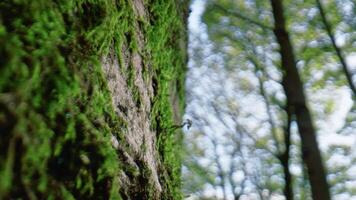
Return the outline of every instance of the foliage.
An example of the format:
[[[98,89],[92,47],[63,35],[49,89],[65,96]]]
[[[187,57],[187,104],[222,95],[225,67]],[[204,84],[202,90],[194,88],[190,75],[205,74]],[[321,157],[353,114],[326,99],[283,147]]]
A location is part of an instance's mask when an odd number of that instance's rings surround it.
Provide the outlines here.
[[[282,194],[283,171],[278,159],[278,152],[284,152],[286,138],[283,134],[286,125],[287,116],[284,110],[286,101],[281,84],[281,79],[283,72],[280,65],[280,57],[277,52],[278,48],[273,32],[273,19],[269,1],[253,1],[211,0],[206,3],[202,19],[203,23],[201,35],[207,33],[208,37],[200,36],[201,41],[192,44],[193,48],[202,50],[192,55],[192,66],[199,66],[191,69],[191,73],[201,73],[201,77],[187,76],[194,82],[197,78],[209,80],[190,89],[191,94],[188,109],[188,115],[198,121],[196,131],[204,135],[215,135],[221,149],[219,156],[224,163],[232,162],[226,156],[232,147],[242,145],[250,154],[243,156],[238,154],[234,157],[239,160],[237,165],[246,165],[240,160],[245,158],[256,170],[258,178],[254,180],[255,175],[251,173],[248,177],[249,198],[258,198],[252,195],[259,193],[272,195],[268,197],[259,196],[260,200]],[[293,1],[285,0],[285,7],[288,24],[297,57],[297,64],[306,88],[309,99],[309,106],[313,113],[320,137],[337,137],[334,130],[327,130],[334,122],[329,119],[336,115],[344,117],[351,107],[346,108],[346,112],[341,114],[338,110],[343,110],[346,105],[338,105],[338,101],[334,94],[346,93],[350,101],[346,79],[342,71],[334,49],[324,28],[314,0],[302,1]],[[354,46],[351,17],[355,14],[342,6],[348,4],[350,9],[355,9],[355,5],[350,1],[327,1],[326,6],[327,14],[334,29],[339,37],[345,40],[340,46],[346,57],[350,55]],[[324,153],[324,159],[328,164],[332,192],[335,197],[347,199],[355,195],[353,188],[346,185],[354,183],[355,177],[346,177],[352,172],[347,168],[354,165],[353,155],[349,155],[343,158],[351,161],[336,167],[331,158],[340,155],[336,152],[326,151],[333,146],[323,145]],[[293,177],[293,188],[295,192],[295,198],[310,199],[310,190],[301,157],[299,138],[296,135],[296,124],[292,122],[291,127],[290,166]],[[221,190],[230,190],[232,184],[225,186],[218,181],[214,183],[207,182],[198,191],[203,197],[205,190],[209,185],[213,187],[212,191],[222,197]],[[199,154],[194,159],[199,161],[209,159],[211,168],[217,177],[219,169],[212,167],[217,161],[211,153],[204,157]],[[202,148],[198,151],[210,152],[214,145],[202,144],[201,139],[190,138]],[[267,108],[262,107],[267,100],[270,105],[270,117]],[[353,130],[353,126],[346,124],[341,130]],[[229,175],[230,169],[225,168],[221,170]],[[198,97],[199,93],[204,93],[206,98]],[[234,173],[239,173],[244,169],[235,169]],[[237,190],[243,188],[242,184],[237,184]],[[205,89],[204,84],[215,85]],[[274,127],[268,121],[272,119]],[[213,105],[218,108],[216,113]],[[261,88],[265,90],[263,96]],[[217,83],[224,86],[215,86]],[[350,118],[354,112],[350,112]],[[258,187],[261,182],[262,186]]]

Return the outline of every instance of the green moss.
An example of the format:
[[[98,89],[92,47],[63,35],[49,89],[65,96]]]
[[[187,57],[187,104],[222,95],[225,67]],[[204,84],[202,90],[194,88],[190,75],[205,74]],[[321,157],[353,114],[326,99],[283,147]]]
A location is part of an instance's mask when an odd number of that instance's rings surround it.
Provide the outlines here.
[[[157,84],[156,89],[157,94],[155,97],[151,115],[152,123],[153,128],[158,131],[158,142],[157,147],[160,153],[165,169],[167,173],[162,173],[160,178],[162,183],[165,183],[164,188],[170,192],[164,194],[164,199],[183,199],[180,190],[181,182],[180,178],[181,168],[181,162],[180,158],[181,152],[181,140],[182,136],[180,131],[175,131],[169,128],[180,122],[174,122],[174,111],[170,100],[173,95],[175,90],[181,90],[179,96],[182,103],[184,100],[184,79],[186,68],[186,53],[180,49],[179,43],[185,35],[184,31],[186,28],[181,15],[176,11],[181,9],[177,8],[177,4],[173,1],[169,3],[163,4],[158,1],[147,1],[147,5],[152,13],[151,26],[147,27],[146,32],[148,44],[152,58],[152,63],[155,74],[154,78]],[[183,103],[179,110],[182,111],[184,108]]]
[[[122,46],[125,42],[131,52],[138,52],[135,19],[144,28],[147,45],[143,51],[139,52],[144,58],[145,65],[152,65],[152,69],[142,71],[146,81],[150,77],[155,77],[155,97],[151,114],[152,128],[158,132],[158,148],[165,172],[160,177],[164,184],[164,199],[181,199],[180,186],[180,160],[176,158],[180,153],[181,134],[168,131],[167,127],[174,126],[173,111],[170,99],[172,86],[179,94],[179,98],[184,101],[185,52],[179,48],[179,40],[185,27],[175,2],[145,1],[151,15],[149,20],[134,16],[132,1],[123,0],[58,0],[54,1],[42,0],[31,1],[23,0],[5,0],[0,2],[0,83],[0,130],[1,134],[0,149],[0,199],[15,198],[63,199],[121,199],[118,175],[122,167],[118,153],[111,145],[110,139],[113,134],[124,144],[123,131],[126,127],[126,122],[115,114],[106,81],[100,65],[100,59],[114,48],[119,58],[119,63],[123,67]],[[129,84],[137,105],[140,105],[140,95],[134,83],[134,69],[127,69]],[[141,171],[139,176],[146,177],[150,175]],[[152,190],[148,183],[147,191]],[[147,195],[154,199],[152,194]]]

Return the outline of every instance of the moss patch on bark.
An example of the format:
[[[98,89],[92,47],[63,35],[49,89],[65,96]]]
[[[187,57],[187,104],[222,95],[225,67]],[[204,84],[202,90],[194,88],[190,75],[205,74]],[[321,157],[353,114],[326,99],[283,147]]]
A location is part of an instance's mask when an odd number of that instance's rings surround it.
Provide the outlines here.
[[[5,0],[0,2],[0,131],[0,199],[16,198],[33,199],[122,199],[121,192],[124,185],[120,185],[119,172],[125,169],[121,153],[113,147],[111,137],[115,136],[121,144],[125,144],[124,133],[128,123],[115,113],[106,80],[101,67],[101,58],[114,49],[120,63],[125,62],[121,46],[124,42],[128,43],[129,51],[137,51],[138,44],[135,27],[133,21],[138,21],[143,28],[146,39],[144,51],[140,52],[145,62],[150,62],[152,69],[145,70],[144,75],[154,77],[155,96],[151,113],[152,127],[157,133],[158,140],[157,147],[162,165],[159,170],[160,181],[163,185],[162,199],[181,199],[180,186],[180,160],[176,158],[180,151],[181,133],[170,131],[169,127],[176,125],[170,96],[178,94],[180,102],[184,102],[184,78],[186,59],[186,53],[179,43],[186,38],[184,18],[181,14],[186,8],[186,3],[175,1],[164,2],[145,0],[144,4],[148,11],[148,18],[143,18],[134,12],[134,1],[120,0],[38,0],[34,1],[20,0]],[[134,176],[145,177],[149,172],[142,170]],[[148,191],[147,199],[154,198]],[[183,109],[185,103],[181,103],[179,110]],[[122,73],[131,74],[130,70]],[[140,102],[138,96],[135,101]]]

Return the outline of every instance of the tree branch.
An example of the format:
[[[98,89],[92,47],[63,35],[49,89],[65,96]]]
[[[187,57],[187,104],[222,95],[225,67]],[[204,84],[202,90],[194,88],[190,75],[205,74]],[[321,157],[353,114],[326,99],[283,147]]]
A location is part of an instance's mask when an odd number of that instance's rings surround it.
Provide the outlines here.
[[[255,25],[259,26],[259,27],[264,29],[273,31],[274,28],[259,22],[248,17],[242,14],[235,12],[229,10],[218,4],[214,3],[213,6],[214,6],[221,11],[230,15],[241,19],[251,23]]]
[[[356,97],[356,88],[354,84],[352,79],[353,75],[350,71],[348,66],[343,55],[343,53],[341,49],[336,43],[336,39],[334,33],[333,33],[331,25],[327,19],[323,6],[320,0],[316,0],[316,3],[324,25],[326,31],[332,43],[332,45],[342,66],[342,68],[346,77],[351,90],[352,90],[354,98]]]

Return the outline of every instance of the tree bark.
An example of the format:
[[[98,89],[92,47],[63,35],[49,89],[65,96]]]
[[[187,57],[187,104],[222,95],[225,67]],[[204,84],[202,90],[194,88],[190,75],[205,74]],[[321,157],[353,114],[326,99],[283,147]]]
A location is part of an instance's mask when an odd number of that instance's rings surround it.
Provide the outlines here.
[[[176,124],[180,124],[184,108],[184,90],[187,56],[187,30],[188,0],[152,1],[135,0],[105,1],[76,1],[72,3],[54,0],[42,1],[6,1],[0,1],[0,200],[7,199],[91,199],[168,200],[183,199],[181,188],[181,157],[183,132],[177,129]]]
[[[272,7],[275,28],[274,31],[275,36],[280,46],[280,53],[282,62],[283,76],[282,84],[287,98],[287,109],[291,110],[296,117],[296,119],[301,139],[302,152],[303,160],[307,166],[312,192],[312,196],[314,200],[330,200],[329,186],[326,179],[326,175],[318,145],[315,130],[312,122],[312,118],[306,104],[306,100],[301,79],[297,69],[293,48],[286,27],[282,0],[270,0]]]

